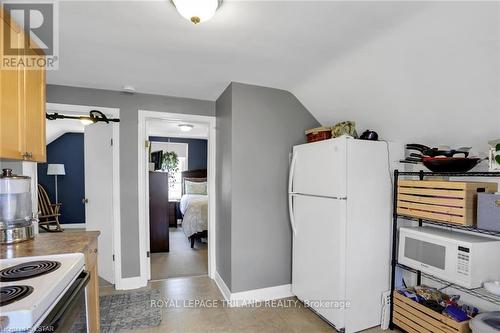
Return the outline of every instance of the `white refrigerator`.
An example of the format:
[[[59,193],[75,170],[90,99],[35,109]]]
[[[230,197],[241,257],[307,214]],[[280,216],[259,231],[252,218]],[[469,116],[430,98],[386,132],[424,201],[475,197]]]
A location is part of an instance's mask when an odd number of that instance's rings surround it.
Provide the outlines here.
[[[293,238],[292,291],[300,300],[338,329],[348,333],[363,330],[380,324],[382,303],[382,293],[390,288],[391,206],[391,176],[387,142],[357,140],[350,137],[342,137],[323,141],[294,146],[289,177],[289,209]]]

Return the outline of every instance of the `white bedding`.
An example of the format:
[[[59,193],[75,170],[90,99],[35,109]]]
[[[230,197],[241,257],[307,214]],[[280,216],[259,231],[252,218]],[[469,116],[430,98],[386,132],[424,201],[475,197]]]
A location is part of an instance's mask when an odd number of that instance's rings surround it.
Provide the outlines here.
[[[180,203],[180,210],[183,215],[182,228],[186,236],[189,237],[195,233],[204,231],[208,229],[208,195],[187,194],[182,196]]]

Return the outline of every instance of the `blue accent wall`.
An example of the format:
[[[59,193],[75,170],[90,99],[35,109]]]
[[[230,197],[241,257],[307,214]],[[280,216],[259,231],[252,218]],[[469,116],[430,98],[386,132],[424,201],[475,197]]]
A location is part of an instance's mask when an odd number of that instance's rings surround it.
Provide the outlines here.
[[[84,134],[80,133],[66,133],[47,145],[47,163],[38,163],[38,181],[46,190],[50,198],[52,203],[55,203],[55,176],[51,176],[47,175],[47,165],[56,163],[65,165],[66,176],[58,176],[58,197],[61,204],[62,202],[61,210],[60,223],[85,223],[85,207],[81,200],[85,197],[84,152]]]
[[[175,138],[153,136],[149,136],[149,141],[161,142],[188,143],[188,164],[189,170],[207,169],[207,152],[208,148],[207,145],[208,141],[205,139],[197,139]]]

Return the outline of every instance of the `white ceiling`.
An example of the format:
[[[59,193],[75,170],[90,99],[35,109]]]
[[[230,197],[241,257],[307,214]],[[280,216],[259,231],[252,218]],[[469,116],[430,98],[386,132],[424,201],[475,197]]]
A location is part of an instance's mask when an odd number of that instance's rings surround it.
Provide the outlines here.
[[[215,100],[229,83],[233,81],[286,89],[300,95],[300,84],[323,71],[323,67],[343,56],[413,15],[430,3],[406,2],[288,1],[225,1],[212,20],[196,26],[180,17],[170,1],[120,1],[60,1],[60,63],[58,71],[48,71],[48,83],[66,85],[118,90],[124,85],[134,85],[139,92]]]
[[[148,136],[174,137],[189,138],[208,139],[208,126],[204,124],[200,124],[191,122],[183,122],[177,121],[159,120],[156,119],[148,121]],[[192,130],[188,132],[181,131],[178,125],[182,123],[183,124],[187,123],[194,126]]]

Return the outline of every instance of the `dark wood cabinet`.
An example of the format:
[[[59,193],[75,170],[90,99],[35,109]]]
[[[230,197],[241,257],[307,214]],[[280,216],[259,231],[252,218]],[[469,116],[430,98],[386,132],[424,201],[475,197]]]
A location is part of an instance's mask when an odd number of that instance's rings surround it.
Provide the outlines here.
[[[169,252],[169,212],[168,189],[168,174],[163,172],[149,172],[149,191],[150,227],[150,253],[165,252]]]

